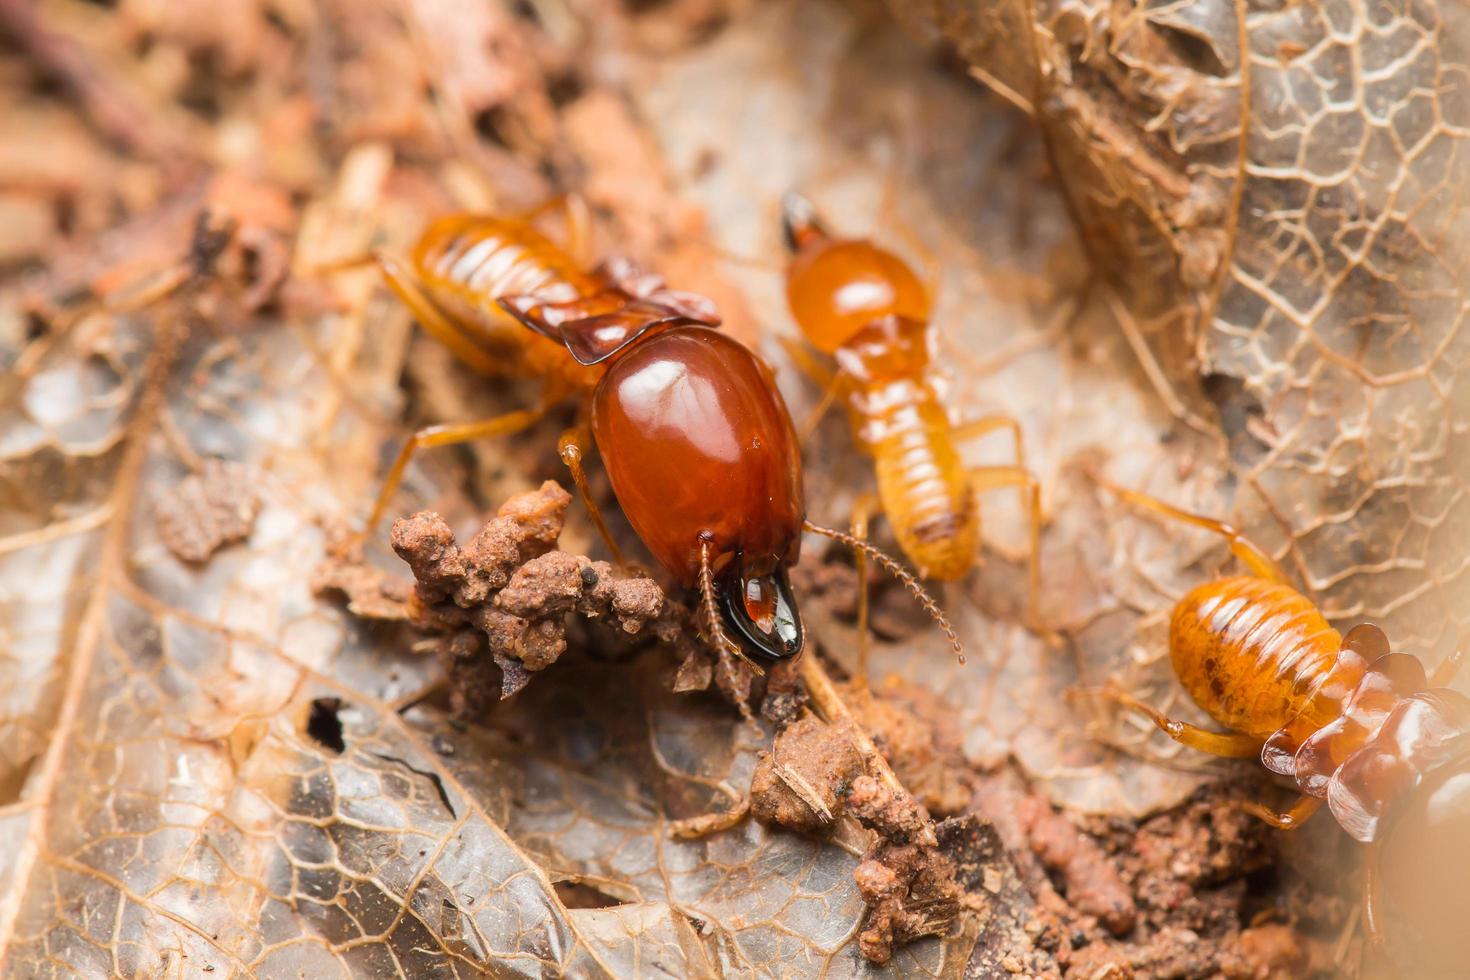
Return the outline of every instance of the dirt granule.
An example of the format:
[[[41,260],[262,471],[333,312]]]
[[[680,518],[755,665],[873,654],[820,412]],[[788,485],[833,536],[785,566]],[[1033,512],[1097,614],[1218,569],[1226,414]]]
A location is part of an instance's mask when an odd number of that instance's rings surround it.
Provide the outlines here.
[[[933,820],[909,794],[891,789],[872,776],[863,775],[854,780],[845,800],[849,812],[863,825],[877,832],[877,838],[853,873],[869,912],[858,941],[861,953],[868,961],[882,965],[890,959],[894,949],[920,937],[945,933],[960,912],[964,891],[956,880],[957,866],[940,847]]]
[[[761,822],[809,833],[829,829],[843,808],[841,800],[852,780],[864,772],[864,762],[846,725],[827,725],[812,715],[806,715],[788,726],[776,736],[770,751],[763,756],[752,779],[751,792],[751,814]]]
[[[952,721],[954,713],[931,691],[909,683],[896,676],[888,676],[874,694],[850,689],[847,699],[859,722],[866,728],[906,789],[931,813],[942,817],[967,812],[973,793],[972,781],[962,753],[960,736]]]
[[[408,564],[416,580],[411,615],[416,625],[448,631],[467,625],[483,631],[493,653],[518,660],[527,671],[541,670],[553,663],[566,648],[564,615],[574,612],[585,618],[608,622],[627,635],[639,634],[664,611],[664,592],[649,578],[618,578],[610,564],[554,550],[571,497],[560,485],[548,480],[538,490],[511,497],[462,550],[456,543],[453,532],[438,514],[426,511],[394,523],[391,538],[393,550]]]
[[[415,582],[407,607],[411,624],[445,636],[440,648],[449,665],[457,709],[471,712],[493,700],[490,691],[504,699],[520,690],[534,673],[554,664],[567,648],[567,614],[606,624],[626,638],[650,634],[669,642],[683,638],[685,609],[667,601],[661,588],[650,578],[620,576],[609,563],[555,550],[572,497],[555,481],[546,481],[539,489],[511,497],[462,549],[446,522],[437,513],[423,512],[395,522],[391,535],[392,549],[408,564]],[[478,637],[482,637],[488,651],[482,654]]]
[[[318,595],[337,594],[346,599],[348,611],[361,618],[389,621],[401,621],[409,618],[408,602],[412,589],[408,582],[372,565],[366,564],[358,554],[331,554],[315,571],[312,584],[313,591]]]
[[[1047,799],[1039,795],[1033,795],[1021,801],[1018,817],[1028,837],[1031,848],[1045,867],[1060,878],[1064,895],[1077,911],[1094,916],[1114,935],[1124,935],[1131,932],[1137,920],[1137,910],[1131,893],[1120,877],[1117,869],[1099,845],[1055,810]]]
[[[249,536],[261,506],[255,487],[256,474],[252,467],[237,462],[209,459],[199,473],[185,478],[159,500],[154,511],[159,535],[165,546],[180,560],[195,564],[205,563],[221,546],[245,540]]]

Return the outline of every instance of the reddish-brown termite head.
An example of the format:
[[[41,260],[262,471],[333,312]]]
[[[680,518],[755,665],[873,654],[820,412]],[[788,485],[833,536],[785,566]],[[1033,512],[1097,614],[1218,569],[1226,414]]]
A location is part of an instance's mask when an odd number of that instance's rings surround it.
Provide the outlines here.
[[[669,328],[628,349],[612,362],[593,396],[593,430],[615,492],[627,518],[656,559],[683,587],[711,587],[722,618],[745,651],[765,661],[793,658],[802,648],[803,632],[787,573],[799,555],[804,509],[800,458],[790,417],[768,371],[748,349],[729,337],[707,329],[685,326]]]

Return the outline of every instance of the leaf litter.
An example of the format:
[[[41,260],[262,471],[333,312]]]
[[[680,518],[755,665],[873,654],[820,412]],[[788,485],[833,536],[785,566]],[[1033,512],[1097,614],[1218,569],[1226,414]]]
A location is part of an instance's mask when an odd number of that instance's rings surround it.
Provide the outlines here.
[[[952,20],[958,5],[924,4],[992,96],[866,3],[485,4],[451,25],[436,4],[241,5],[228,24],[186,5],[48,3],[0,5],[6,215],[0,443],[0,954],[7,973],[712,975],[870,972],[891,943],[890,972],[933,975],[1262,976],[1343,969],[1355,959],[1350,900],[1321,880],[1355,859],[1322,821],[1283,841],[1224,805],[1269,789],[1237,769],[1229,780],[1069,701],[1070,690],[1115,676],[1174,711],[1157,612],[1218,562],[1219,549],[1101,502],[1084,476],[1088,465],[1243,523],[1325,597],[1334,616],[1374,615],[1427,655],[1453,641],[1464,555],[1451,552],[1464,482],[1454,468],[1457,239],[1450,222],[1462,88],[1435,83],[1398,94],[1366,75],[1349,112],[1303,97],[1304,125],[1272,128],[1269,105],[1241,100],[1247,60],[1256,100],[1275,71],[1306,94],[1326,76],[1291,67],[1301,57],[1330,65],[1339,47],[1304,10],[1251,21],[1249,59],[1232,50],[1231,8],[1195,4],[1122,25],[1069,8],[1001,5],[993,21]],[[382,244],[403,248],[426,217],[452,207],[519,208],[561,187],[581,187],[597,211],[598,240],[719,301],[734,332],[753,344],[790,327],[781,293],[775,201],[799,186],[840,226],[937,261],[950,400],[962,416],[1005,410],[1021,417],[1048,494],[1043,610],[1067,640],[1055,649],[1021,628],[1020,517],[1003,498],[985,502],[987,563],[945,598],[973,655],[962,672],[881,586],[872,697],[839,683],[852,664],[851,572],[832,551],[803,566],[812,631],[851,713],[833,764],[795,779],[834,820],[820,835],[742,820],[693,840],[668,833],[677,822],[731,811],[803,725],[802,685],[770,678],[760,724],[747,723],[664,646],[639,652],[553,613],[537,682],[492,705],[405,620],[418,602],[379,542],[354,569],[347,606],[317,598],[313,573],[365,511],[383,462],[417,417],[442,422],[524,402],[523,388],[470,380],[432,350],[366,268],[325,277],[309,271]],[[434,541],[559,472],[552,429],[423,460],[394,509],[438,511]],[[864,474],[839,421],[829,419],[807,449],[812,515],[839,524]],[[1374,42],[1430,77],[1455,78],[1447,48],[1464,25],[1445,12],[1374,24]],[[592,536],[575,518],[534,592],[560,610],[584,602]],[[913,798],[893,797],[843,749],[872,743]],[[896,837],[930,825],[950,867],[937,877]],[[193,234],[202,210],[231,219],[206,270]],[[913,896],[967,908],[929,939]],[[1075,23],[1105,34],[1097,46],[1054,44]],[[168,496],[237,518],[210,529]],[[797,413],[816,398],[781,372]],[[1402,362],[1397,374],[1364,378],[1360,365]],[[1344,145],[1402,166],[1353,164]],[[251,477],[201,486],[221,466]],[[1173,131],[1145,126],[1167,104]],[[1158,177],[1146,193],[1125,167]],[[885,836],[837,816],[846,807]]]

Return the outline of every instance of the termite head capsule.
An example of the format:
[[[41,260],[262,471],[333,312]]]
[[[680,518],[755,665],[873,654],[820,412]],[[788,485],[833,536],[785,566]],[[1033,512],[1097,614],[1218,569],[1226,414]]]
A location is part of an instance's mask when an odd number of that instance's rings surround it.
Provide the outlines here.
[[[814,215],[811,204],[798,195],[788,194],[783,203],[783,224],[788,246],[795,252],[787,277],[787,298],[796,321],[813,346],[831,355],[868,325],[890,316],[924,324],[929,319],[930,301],[925,288],[908,264],[897,256],[865,240],[832,239]]]
[[[612,360],[593,397],[592,423],[598,446],[621,508],[645,545],[680,587],[699,590],[703,611],[721,621],[728,640],[757,662],[789,659],[801,652],[802,629],[786,570],[798,561],[805,510],[799,445],[787,411],[766,367],[746,348],[728,336],[701,327],[675,326],[633,345]]]

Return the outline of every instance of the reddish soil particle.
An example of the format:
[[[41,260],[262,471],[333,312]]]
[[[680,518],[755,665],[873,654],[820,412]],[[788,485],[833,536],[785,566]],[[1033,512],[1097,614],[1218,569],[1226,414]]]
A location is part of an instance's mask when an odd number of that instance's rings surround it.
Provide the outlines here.
[[[416,593],[423,606],[434,607],[450,602],[464,610],[489,602],[493,594],[509,585],[511,574],[524,563],[553,549],[559,535],[572,497],[554,481],[547,481],[536,491],[511,497],[463,550],[458,547],[450,527],[436,514],[428,511],[394,523],[391,539],[394,551],[410,566],[416,581]]]
[[[1271,831],[1267,825],[1228,803],[1244,791],[1238,787],[1219,786],[1179,808],[1157,816],[1145,822],[1133,840],[1131,864],[1140,875],[1169,876],[1192,886],[1219,884],[1264,867],[1271,858]]]
[[[1129,956],[1122,948],[1099,940],[1073,952],[1070,957],[1066,977],[1090,980],[1131,980],[1135,975]]]
[[[964,844],[976,836],[953,826],[946,833],[947,846],[942,848],[936,826],[925,807],[906,791],[894,788],[869,773],[851,720],[828,724],[809,714],[784,727],[758,766],[751,785],[751,814],[760,821],[807,833],[830,831],[845,812],[876,835],[853,876],[870,911],[858,939],[860,951],[871,963],[887,963],[896,948],[917,938],[946,932],[964,904],[984,905],[979,891],[987,877],[978,865],[985,856],[972,854],[966,876],[977,883],[976,896],[968,896],[957,878],[959,868],[950,853],[965,854]],[[773,699],[795,698],[782,677],[772,678]],[[884,718],[892,726],[899,726],[902,707],[885,708]],[[915,721],[911,722],[913,733],[929,732]],[[922,743],[933,747],[931,731]]]
[[[1064,977],[1213,978],[1257,978],[1353,975],[1352,948],[1341,963],[1333,960],[1347,909],[1337,892],[1299,881],[1264,910],[1278,920],[1249,926],[1260,910],[1256,889],[1273,887],[1257,875],[1280,861],[1280,847],[1303,847],[1340,871],[1348,857],[1333,846],[1339,835],[1334,828],[1304,828],[1289,840],[1233,805],[1234,801],[1260,792],[1260,785],[1223,782],[1206,787],[1185,804],[1136,824],[1125,819],[1070,818],[1058,813],[1009,771],[978,777],[972,808],[993,820],[1033,905],[1023,930],[1036,950],[1053,953]],[[1109,912],[1132,907],[1132,926],[1123,932],[1123,920],[1108,921]],[[1047,971],[1025,967],[1027,975],[1043,975]]]
[[[864,762],[846,726],[829,726],[810,714],[784,729],[775,739],[771,751],[763,756],[752,779],[751,792],[751,814],[763,823],[778,825],[801,832],[814,832],[831,827],[842,808],[840,798],[852,780],[864,772]]]
[[[330,555],[314,572],[312,584],[313,591],[318,594],[340,593],[346,600],[349,612],[361,618],[391,621],[399,621],[408,619],[408,602],[412,588],[407,582],[373,566],[365,564],[359,555]]]
[[[1307,975],[1311,962],[1310,952],[1295,929],[1283,924],[1267,924],[1243,930],[1235,939],[1222,963],[1222,971],[1232,980],[1284,980]]]
[[[260,508],[260,502],[254,488],[255,474],[251,467],[238,463],[211,459],[207,461],[199,474],[185,478],[157,502],[155,514],[159,536],[167,548],[181,560],[197,564],[206,562],[218,548],[248,538]]]
[[[932,813],[942,816],[960,814],[967,811],[973,792],[961,748],[960,736],[953,723],[954,713],[932,692],[890,675],[873,697],[863,692],[849,692],[847,699],[859,721],[868,731],[906,789]]]
[[[799,666],[797,662],[788,661],[774,665],[767,673],[765,694],[761,704],[761,716],[782,730],[798,719],[808,703],[807,694],[799,679]]]
[[[1119,876],[1118,870],[1108,859],[1101,847],[1056,811],[1044,797],[1032,795],[1021,802],[1019,818],[1029,838],[1031,849],[1048,869],[1059,874],[1066,899],[1080,912],[1096,917],[1113,935],[1124,935],[1132,930],[1137,920],[1137,911],[1131,894]]]
[[[490,683],[485,677],[470,678],[469,672],[488,667],[467,645],[466,626],[478,631],[487,639],[490,657],[500,675],[500,693],[503,698],[522,688],[531,674],[552,665],[566,649],[566,615],[605,622],[630,638],[650,631],[665,641],[681,636],[683,607],[667,602],[662,591],[650,578],[618,578],[610,564],[554,550],[571,497],[556,483],[548,480],[538,490],[511,497],[463,549],[458,546],[449,527],[437,513],[424,512],[394,523],[391,545],[414,573],[415,589],[408,609],[413,624],[450,635],[445,647],[452,671],[466,689],[461,699],[467,704],[480,703]]]
[[[855,871],[855,881],[870,909],[858,942],[862,955],[872,963],[887,963],[895,948],[923,936],[944,934],[959,913],[964,892],[956,879],[956,864],[939,847],[934,824],[920,804],[907,794],[891,789],[872,776],[863,775],[854,780],[845,802],[851,814],[879,835]]]

